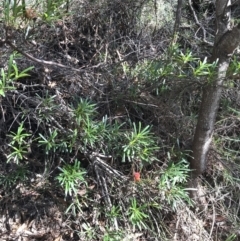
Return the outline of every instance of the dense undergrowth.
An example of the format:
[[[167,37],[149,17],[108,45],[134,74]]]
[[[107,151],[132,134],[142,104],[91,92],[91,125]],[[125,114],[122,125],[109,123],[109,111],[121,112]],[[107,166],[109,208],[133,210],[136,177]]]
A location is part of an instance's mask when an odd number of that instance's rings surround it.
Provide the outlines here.
[[[199,203],[189,197],[187,184],[190,173],[188,158],[191,154],[191,143],[197,119],[202,86],[214,76],[216,63],[208,64],[207,59],[210,48],[204,47],[202,51],[196,47],[200,39],[191,39],[195,29],[184,28],[178,37],[178,41],[173,40],[173,21],[168,13],[172,13],[177,3],[141,1],[112,1],[98,2],[72,1],[66,6],[63,1],[53,1],[47,5],[30,3],[38,12],[37,21],[23,18],[21,3],[3,8],[0,30],[6,41],[2,45],[0,91],[1,100],[0,123],[1,167],[0,171],[1,203],[1,240],[14,240],[22,238],[26,240],[188,240],[239,240],[239,234],[239,95],[239,84],[237,80],[240,68],[237,57],[233,57],[219,112],[213,144],[209,154],[207,170],[201,178],[202,195]],[[186,23],[192,19],[183,18]],[[161,15],[161,24],[157,23]]]

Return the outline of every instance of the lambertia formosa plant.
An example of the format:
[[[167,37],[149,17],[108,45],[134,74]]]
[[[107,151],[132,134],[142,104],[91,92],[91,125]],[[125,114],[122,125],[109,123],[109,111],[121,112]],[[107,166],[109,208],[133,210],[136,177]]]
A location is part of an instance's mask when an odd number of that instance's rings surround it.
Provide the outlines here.
[[[154,160],[156,160],[155,154],[156,152],[159,148],[157,145],[156,140],[152,133],[150,131],[150,126],[147,126],[143,128],[141,122],[139,122],[138,127],[134,122],[133,125],[133,130],[129,132],[125,133],[125,143],[126,143],[123,147],[123,154],[122,161],[125,162],[127,157],[128,161],[135,162],[139,162],[139,160],[142,164],[146,163],[150,163]]]
[[[28,142],[28,138],[32,135],[27,133],[26,133],[24,128],[23,125],[24,123],[22,122],[18,128],[16,133],[14,132],[12,132],[8,135],[11,139],[9,146],[11,147],[12,151],[7,157],[7,162],[9,162],[12,160],[17,164],[19,164],[19,160],[20,162],[24,157],[24,155],[28,153],[29,144]]]
[[[15,89],[14,84],[15,81],[21,78],[29,76],[28,72],[33,69],[33,67],[29,67],[20,72],[19,71],[18,67],[14,60],[14,57],[16,57],[16,54],[11,54],[8,63],[8,68],[6,72],[3,68],[1,68],[0,79],[0,96],[6,97],[5,96],[7,91]]]
[[[77,160],[76,159],[73,165],[69,164],[65,164],[62,168],[60,167],[58,167],[60,171],[59,175],[56,178],[65,191],[65,197],[69,195],[72,196],[72,195],[76,195],[79,187],[81,186],[81,184],[87,185],[87,183],[84,176],[85,176],[86,172],[83,168],[80,167],[80,162]]]
[[[189,175],[190,171],[188,162],[184,159],[182,159],[182,160],[176,163],[170,161],[166,170],[163,171],[159,180],[158,188],[162,196],[162,200],[165,200],[171,207],[174,210],[185,201],[191,206],[193,204],[189,196],[187,191],[184,187],[183,185],[187,182]]]

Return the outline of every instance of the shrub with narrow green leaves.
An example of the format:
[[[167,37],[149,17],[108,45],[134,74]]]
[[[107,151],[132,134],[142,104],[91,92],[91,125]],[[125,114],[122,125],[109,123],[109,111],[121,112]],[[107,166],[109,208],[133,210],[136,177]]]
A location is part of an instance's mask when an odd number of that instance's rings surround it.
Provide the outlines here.
[[[96,111],[96,104],[91,103],[88,99],[85,100],[81,98],[78,103],[76,108],[73,107],[74,111],[74,116],[76,121],[78,125],[83,125],[84,123],[82,122],[87,122],[88,119],[93,119],[97,112]]]
[[[142,228],[147,228],[145,223],[145,219],[149,218],[148,217],[147,210],[147,206],[146,204],[142,205],[139,205],[137,202],[136,198],[133,198],[131,201],[131,205],[129,206],[128,211],[127,213],[130,221],[133,225],[138,227],[141,231]]]
[[[1,68],[0,79],[0,96],[6,97],[5,96],[7,91],[13,90],[15,89],[14,82],[19,79],[22,78],[29,76],[28,72],[33,69],[33,67],[29,67],[20,72],[19,71],[18,67],[14,59],[16,56],[16,54],[11,54],[8,63],[8,68],[6,72],[3,68]]]
[[[192,205],[192,202],[188,194],[187,190],[183,186],[187,181],[190,172],[189,165],[185,159],[183,159],[177,163],[171,162],[169,164],[167,168],[162,174],[159,180],[159,182],[158,187],[162,196],[162,199],[166,201],[172,208],[174,210],[176,210],[177,206],[180,205],[184,201],[188,202],[189,205]]]
[[[12,160],[17,164],[19,164],[19,161],[23,159],[25,154],[27,154],[29,146],[28,139],[28,138],[32,135],[25,132],[25,128],[23,126],[24,123],[22,122],[18,128],[16,133],[14,132],[12,132],[8,135],[11,139],[9,145],[11,148],[11,152],[7,157],[7,162],[9,162]]]
[[[133,125],[133,130],[128,132],[124,134],[125,138],[125,145],[123,145],[123,154],[122,161],[125,162],[127,158],[128,160],[133,162],[135,161],[139,161],[142,163],[150,163],[154,160],[156,160],[155,155],[156,150],[160,149],[157,145],[156,140],[153,135],[150,131],[150,126],[147,126],[143,128],[141,122],[139,122],[138,127],[134,122]]]
[[[77,160],[76,159],[73,165],[69,164],[65,164],[62,168],[60,166],[59,168],[60,172],[58,176],[56,178],[65,191],[65,196],[70,195],[71,197],[74,193],[76,196],[77,192],[77,191],[81,184],[87,185],[85,178],[86,171],[82,168],[80,166],[80,162]]]

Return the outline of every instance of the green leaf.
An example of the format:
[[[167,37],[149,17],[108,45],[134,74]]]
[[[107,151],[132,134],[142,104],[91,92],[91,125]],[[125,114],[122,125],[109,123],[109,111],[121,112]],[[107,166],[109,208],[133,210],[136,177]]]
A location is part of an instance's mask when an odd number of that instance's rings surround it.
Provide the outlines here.
[[[3,89],[0,89],[0,95],[4,97],[5,97],[5,93]]]

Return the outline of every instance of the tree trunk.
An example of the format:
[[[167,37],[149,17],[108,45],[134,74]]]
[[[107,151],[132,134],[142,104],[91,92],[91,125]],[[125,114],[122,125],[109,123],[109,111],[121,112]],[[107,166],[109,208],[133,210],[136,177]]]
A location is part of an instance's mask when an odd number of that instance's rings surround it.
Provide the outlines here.
[[[177,6],[176,17],[174,27],[174,35],[175,35],[179,32],[179,28],[181,20],[182,10],[182,0],[178,0]]]
[[[206,168],[206,159],[209,148],[212,138],[216,116],[220,101],[223,82],[225,79],[227,70],[229,66],[230,58],[234,51],[238,47],[240,40],[240,23],[230,31],[230,22],[231,18],[230,14],[230,10],[231,0],[216,0],[216,30],[215,41],[212,56],[210,60],[212,62],[217,61],[217,74],[215,79],[208,82],[203,89],[202,100],[198,118],[198,122],[196,128],[193,143],[191,165],[191,169],[193,169],[192,176],[193,180],[203,173]]]

